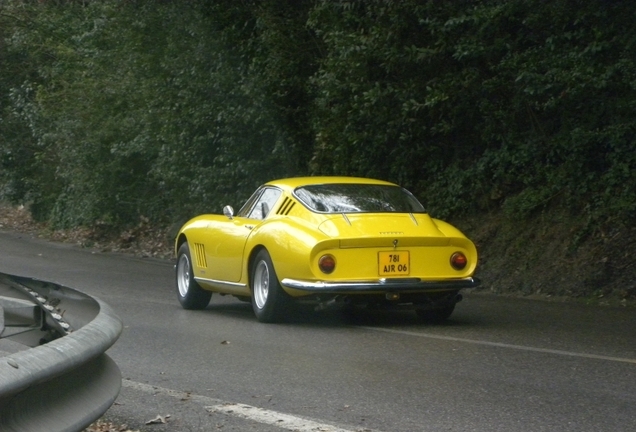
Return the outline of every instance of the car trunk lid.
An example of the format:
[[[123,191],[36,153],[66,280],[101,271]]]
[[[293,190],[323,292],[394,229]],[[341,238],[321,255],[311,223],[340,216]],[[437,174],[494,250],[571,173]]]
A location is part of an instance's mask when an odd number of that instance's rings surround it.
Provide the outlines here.
[[[428,214],[415,214],[375,213],[373,214],[342,214],[330,218],[319,225],[320,231],[333,238],[339,238],[341,248],[378,247],[413,246],[447,246],[451,240],[441,232]]]

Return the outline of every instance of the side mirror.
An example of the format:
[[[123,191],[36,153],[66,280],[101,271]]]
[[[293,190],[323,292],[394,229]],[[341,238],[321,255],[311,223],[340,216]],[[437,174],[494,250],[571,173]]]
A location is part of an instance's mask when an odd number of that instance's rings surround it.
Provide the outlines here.
[[[223,214],[230,219],[233,219],[234,213],[233,207],[229,205],[227,205],[223,207]]]

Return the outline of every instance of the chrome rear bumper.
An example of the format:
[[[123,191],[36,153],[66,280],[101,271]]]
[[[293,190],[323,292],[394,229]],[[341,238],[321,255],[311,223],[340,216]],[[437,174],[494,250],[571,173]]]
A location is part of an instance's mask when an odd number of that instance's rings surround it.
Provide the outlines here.
[[[334,282],[322,281],[305,281],[286,278],[281,281],[282,285],[287,288],[318,293],[333,293],[354,292],[358,293],[371,292],[420,292],[444,290],[457,290],[467,288],[473,288],[479,286],[481,282],[478,278],[468,277],[470,278],[438,280],[422,280],[418,278],[400,278],[363,281]]]

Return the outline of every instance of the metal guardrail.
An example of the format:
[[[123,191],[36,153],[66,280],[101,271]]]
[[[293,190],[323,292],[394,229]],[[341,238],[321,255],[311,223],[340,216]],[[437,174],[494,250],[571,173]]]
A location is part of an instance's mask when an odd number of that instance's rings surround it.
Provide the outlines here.
[[[104,414],[118,396],[121,386],[121,373],[115,362],[104,353],[119,337],[123,328],[122,323],[109,306],[97,299],[67,287],[34,279],[0,273],[0,351],[3,351],[3,344],[12,346],[12,352],[0,358],[0,432],[32,432],[81,431]]]

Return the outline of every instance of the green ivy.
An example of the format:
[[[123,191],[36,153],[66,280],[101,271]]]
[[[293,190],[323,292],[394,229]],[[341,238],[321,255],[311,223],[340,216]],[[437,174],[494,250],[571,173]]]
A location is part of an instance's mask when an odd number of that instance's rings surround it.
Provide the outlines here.
[[[504,0],[436,2],[375,0],[352,2],[326,0],[239,2],[228,0],[178,2],[174,1],[35,2],[4,0],[0,6],[0,199],[28,204],[37,218],[68,227],[103,222],[117,227],[138,222],[141,215],[157,223],[167,223],[204,212],[218,212],[224,204],[239,205],[258,184],[275,177],[322,174],[357,175],[393,180],[413,190],[435,215],[444,217],[501,209],[513,219],[558,206],[600,224],[609,219],[633,222],[636,205],[636,63],[635,4],[626,1]]]

